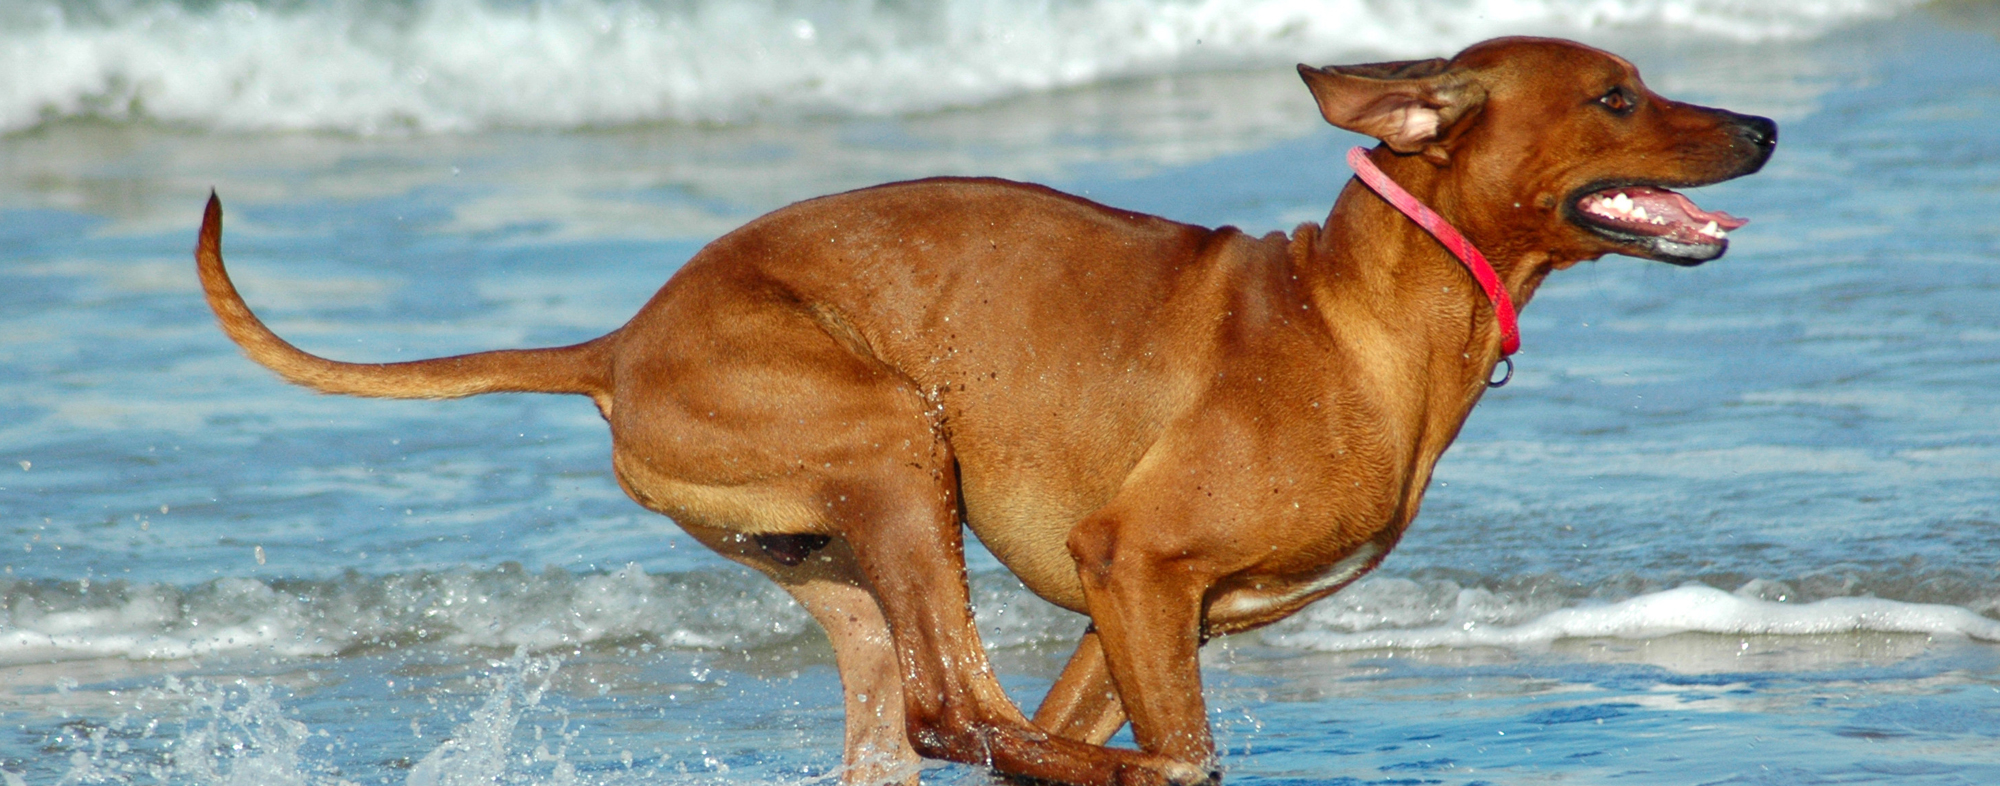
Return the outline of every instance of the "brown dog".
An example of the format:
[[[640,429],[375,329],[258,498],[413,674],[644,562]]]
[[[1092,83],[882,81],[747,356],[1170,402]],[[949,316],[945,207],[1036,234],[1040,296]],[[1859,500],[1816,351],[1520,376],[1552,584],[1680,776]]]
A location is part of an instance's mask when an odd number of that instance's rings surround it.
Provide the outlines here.
[[[627,493],[714,549],[777,580],[826,628],[846,690],[848,781],[913,780],[918,755],[991,766],[1005,773],[1078,784],[1191,783],[1217,778],[1196,653],[1207,637],[1265,626],[1344,586],[1380,562],[1416,514],[1433,467],[1486,387],[1501,350],[1492,306],[1458,261],[1375,194],[1350,181],[1324,224],[1258,238],[1116,210],[1040,187],[996,180],[936,179],[877,187],[798,203],[758,219],[702,249],[626,326],[585,344],[379,365],[338,363],[298,351],[249,313],[221,266],[219,204],[211,198],[196,255],[208,299],[232,340],[285,379],[329,394],[442,399],[504,390],[590,395],[613,431],[615,474]],[[1728,216],[1706,213],[1667,188],[1705,185],[1757,171],[1776,144],[1772,121],[1669,101],[1649,91],[1627,61],[1573,42],[1505,38],[1473,46],[1452,59],[1299,70],[1329,123],[1381,139],[1371,160],[1461,229],[1490,257],[1515,302],[1526,302],[1549,272],[1615,252],[1691,266],[1722,254]],[[1089,616],[1093,624],[1032,723],[1007,699],[987,664],[968,603],[962,523],[1041,598]],[[1100,747],[1129,718],[1141,752]]]

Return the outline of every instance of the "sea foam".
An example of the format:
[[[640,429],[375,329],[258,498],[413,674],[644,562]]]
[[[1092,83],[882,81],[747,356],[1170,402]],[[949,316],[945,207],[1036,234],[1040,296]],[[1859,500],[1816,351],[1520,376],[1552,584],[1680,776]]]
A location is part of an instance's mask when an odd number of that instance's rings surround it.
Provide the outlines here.
[[[819,114],[888,115],[973,105],[1016,94],[1123,78],[1312,61],[1437,56],[1492,35],[1534,33],[1582,37],[1622,31],[1752,41],[1807,37],[1856,20],[1890,15],[1914,6],[1914,0],[1470,0],[1412,4],[1343,0],[1082,0],[1058,3],[958,0],[916,3],[817,0],[352,0],[301,4],[282,0],[30,0],[0,12],[0,132],[67,118],[144,119],[215,129],[451,132],[501,128],[561,129],[654,122],[728,122]]]
[[[268,582],[244,577],[222,578],[192,588],[17,581],[0,585],[0,665],[103,659],[158,661],[236,654],[319,657],[417,644],[543,652],[638,644],[680,650],[752,649],[797,642],[815,631],[810,618],[775,585],[740,569],[649,574],[636,565],[608,573],[529,572],[516,567]],[[1588,586],[1559,591],[1533,585],[1503,589],[1392,577],[1369,577],[1261,633],[1249,634],[1272,646],[1314,650],[1495,647],[1533,651],[1565,638],[1655,638],[1687,633],[1774,636],[1803,636],[1864,632],[1919,634],[2000,642],[2000,622],[1963,605],[1848,595],[1797,603],[1770,599],[1796,597],[1781,583],[1755,579],[1734,592],[1693,584],[1604,602]],[[1083,618],[1036,599],[1003,570],[975,572],[971,588],[988,648],[1067,646],[1083,628]]]
[[[1459,611],[1442,624],[1413,627],[1383,626],[1345,632],[1322,624],[1342,608],[1337,596],[1321,611],[1308,610],[1294,627],[1265,635],[1268,643],[1321,651],[1487,647],[1533,650],[1565,638],[1647,639],[1690,633],[1771,636],[1804,636],[1867,632],[1921,634],[2000,642],[2000,622],[1958,606],[1906,602],[1866,597],[1840,597],[1799,604],[1768,601],[1742,591],[1733,593],[1702,585],[1688,585],[1615,602],[1558,608],[1513,624],[1480,620],[1478,591],[1467,589]]]

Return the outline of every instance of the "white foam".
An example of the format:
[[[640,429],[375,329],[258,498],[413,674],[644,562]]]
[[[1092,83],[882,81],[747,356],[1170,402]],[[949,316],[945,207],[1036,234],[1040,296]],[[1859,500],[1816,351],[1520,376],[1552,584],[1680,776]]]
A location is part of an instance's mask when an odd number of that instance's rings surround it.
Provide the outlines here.
[[[461,570],[275,584],[244,577],[223,578],[188,589],[157,585],[79,590],[78,584],[0,584],[0,666],[82,660],[168,661],[213,655],[266,654],[282,657],[328,657],[352,650],[420,641],[449,646],[546,652],[635,641],[672,649],[745,649],[793,641],[814,631],[811,619],[776,586],[744,571],[648,574],[636,566],[605,574],[533,573],[505,566],[485,571]],[[1659,638],[1684,633],[1797,636],[1861,632],[1906,633],[2000,641],[2000,623],[1964,606],[1843,595],[1805,603],[1783,601],[1799,594],[1787,583],[1754,579],[1733,593],[1696,584],[1608,603],[1590,600],[1591,588],[1556,582],[1496,590],[1442,581],[1371,576],[1259,634],[1271,645],[1318,650],[1494,647],[1531,650],[1565,638]],[[1035,598],[1009,575],[995,570],[973,575],[973,592],[985,644],[994,649],[1072,642],[1084,620]],[[1848,589],[1852,594],[1912,583],[1891,574]]]
[[[175,660],[225,653],[267,651],[286,656],[325,656],[338,651],[337,643],[300,636],[307,621],[290,605],[271,602],[277,595],[267,586],[254,580],[235,578],[216,581],[205,607],[193,610],[175,601],[172,592],[153,592],[144,587],[114,604],[74,607],[52,612],[40,612],[36,598],[11,596],[7,615],[0,619],[0,664],[108,658],[139,660]],[[260,608],[257,613],[235,616],[211,615],[204,626],[203,613],[238,606]]]
[[[675,650],[751,649],[812,634],[815,624],[780,588],[758,576],[730,569],[684,574],[650,574],[634,564],[603,574],[530,573],[515,567],[370,576],[352,575],[332,581],[293,581],[278,585],[247,577],[226,577],[190,589],[147,584],[111,590],[69,584],[0,583],[0,666],[103,659],[162,661],[250,653],[292,658],[335,656],[352,649],[425,641],[457,648],[519,649],[532,652],[565,651],[600,643],[640,641]],[[1008,648],[1073,639],[1082,625],[1080,618],[1035,598],[1007,573],[987,572],[973,576],[972,587],[987,647]]]
[[[1470,590],[1440,624],[1395,628],[1396,617],[1375,615],[1372,628],[1354,629],[1353,620],[1342,617],[1339,596],[1325,602],[1326,612],[1307,611],[1299,621],[1265,635],[1267,643],[1323,651],[1487,647],[1534,650],[1564,638],[1648,639],[1687,633],[1799,636],[1865,632],[1922,634],[2000,642],[2000,622],[1957,606],[1902,602],[1868,597],[1835,597],[1801,605],[1756,599],[1753,592],[1732,593],[1702,585],[1690,585],[1607,604],[1559,608],[1524,619],[1517,609],[1511,616],[1477,608],[1479,591]]]
[[[62,117],[148,118],[227,130],[460,131],[500,127],[562,128],[658,121],[728,121],[818,113],[880,115],[970,105],[1017,93],[1146,75],[1336,58],[1437,56],[1492,35],[1526,32],[1578,36],[1621,29],[1753,41],[1812,36],[1857,19],[1890,15],[1916,5],[1912,0],[1455,0],[1417,5],[1340,0],[1089,0],[1061,4],[968,0],[889,4],[767,0],[554,0],[526,3],[461,0],[197,3],[187,0],[109,5],[97,20],[61,10],[73,4],[40,0],[1,15],[0,130],[16,130]]]
[[[59,586],[0,586],[0,665],[111,658],[141,661],[166,661],[213,655],[264,653],[285,657],[331,656],[349,649],[420,640],[455,646],[545,651],[639,639],[674,648],[699,649],[754,646],[790,639],[812,630],[810,620],[778,587],[755,577],[730,573],[655,576],[633,566],[610,574],[573,575],[557,571],[533,574],[515,568],[348,578],[325,582],[293,582],[280,588],[254,578],[222,578],[188,590],[151,584],[110,592]]]

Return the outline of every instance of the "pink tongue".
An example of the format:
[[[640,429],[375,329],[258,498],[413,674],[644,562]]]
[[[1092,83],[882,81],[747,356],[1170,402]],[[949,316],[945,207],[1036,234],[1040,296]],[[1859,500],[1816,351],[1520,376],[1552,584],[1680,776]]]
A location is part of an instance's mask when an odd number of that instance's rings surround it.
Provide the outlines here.
[[[1723,212],[1710,212],[1703,210],[1683,195],[1676,192],[1645,188],[1627,189],[1626,194],[1637,204],[1646,206],[1651,214],[1668,216],[1676,214],[1684,216],[1697,226],[1713,220],[1723,231],[1734,230],[1750,222],[1746,219],[1738,218]]]
[[[1603,194],[1625,194],[1637,206],[1644,206],[1647,212],[1676,224],[1691,224],[1697,228],[1709,222],[1716,222],[1716,227],[1727,232],[1751,222],[1746,218],[1737,218],[1725,212],[1708,212],[1683,195],[1658,188],[1615,188]]]

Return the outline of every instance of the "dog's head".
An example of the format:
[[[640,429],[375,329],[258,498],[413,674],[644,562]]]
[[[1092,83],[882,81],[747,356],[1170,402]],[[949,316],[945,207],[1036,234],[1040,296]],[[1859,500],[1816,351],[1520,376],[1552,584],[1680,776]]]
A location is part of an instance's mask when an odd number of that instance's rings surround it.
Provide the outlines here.
[[[1646,88],[1632,63],[1578,43],[1551,39],[1507,38],[1475,44],[1454,58],[1299,69],[1329,123],[1379,139],[1395,153],[1418,158],[1439,170],[1434,191],[1449,190],[1475,240],[1486,234],[1503,246],[1533,246],[1558,267],[1613,252],[1691,266],[1720,256],[1727,248],[1727,232],[1746,223],[1725,213],[1706,211],[1673,189],[1698,187],[1753,173],[1769,159],[1778,133],[1772,120],[1668,100]]]

